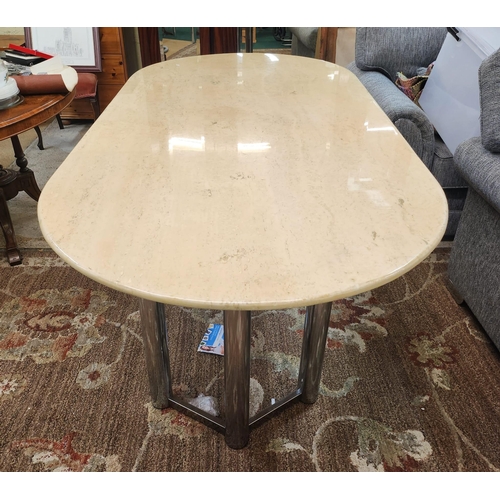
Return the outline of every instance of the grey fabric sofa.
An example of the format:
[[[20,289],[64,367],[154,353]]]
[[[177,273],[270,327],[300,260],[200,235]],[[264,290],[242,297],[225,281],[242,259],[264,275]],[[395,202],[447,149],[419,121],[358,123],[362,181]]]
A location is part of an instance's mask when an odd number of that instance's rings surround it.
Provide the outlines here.
[[[308,57],[315,57],[316,45],[318,31],[317,27],[293,27],[289,28],[292,35],[292,43],[291,50],[293,55]]]
[[[456,169],[452,154],[438,135],[423,110],[394,85],[399,71],[408,77],[415,76],[420,69],[426,68],[436,60],[447,33],[447,28],[404,27],[378,28],[361,27],[356,29],[355,60],[348,67],[361,81],[424,163],[430,170],[443,188],[448,199],[449,219],[445,235],[445,239],[453,239],[467,194],[467,185]]]
[[[455,161],[458,169],[470,187],[452,248],[448,270],[453,292],[465,301],[496,346],[500,349],[500,49],[482,62],[479,71],[480,105],[481,109],[481,137],[469,139],[461,144],[455,151]]]

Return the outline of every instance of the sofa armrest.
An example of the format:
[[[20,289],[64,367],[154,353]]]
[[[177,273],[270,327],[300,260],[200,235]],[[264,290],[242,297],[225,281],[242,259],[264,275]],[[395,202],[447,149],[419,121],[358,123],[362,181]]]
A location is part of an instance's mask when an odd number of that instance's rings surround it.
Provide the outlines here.
[[[457,147],[454,156],[454,160],[458,170],[469,185],[472,188],[500,213],[500,154],[496,154],[484,149],[481,138],[477,137],[466,140]]]
[[[397,128],[426,166],[431,169],[433,164],[435,143],[433,126],[421,108],[408,98],[394,83],[381,73],[374,71],[362,71],[352,62],[347,68],[356,75]]]

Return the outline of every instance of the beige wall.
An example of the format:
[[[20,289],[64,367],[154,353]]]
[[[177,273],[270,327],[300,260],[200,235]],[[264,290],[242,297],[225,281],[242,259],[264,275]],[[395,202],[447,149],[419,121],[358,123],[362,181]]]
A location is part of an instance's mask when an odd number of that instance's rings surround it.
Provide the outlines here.
[[[355,47],[356,29],[352,27],[348,27],[344,28],[339,28],[337,40],[336,53],[336,63],[341,66],[345,67],[354,60],[355,52]]]
[[[22,27],[0,27],[0,35],[24,35],[24,28]]]
[[[11,43],[15,44],[20,45],[25,42],[24,31],[24,27],[0,27],[0,47],[7,47]]]

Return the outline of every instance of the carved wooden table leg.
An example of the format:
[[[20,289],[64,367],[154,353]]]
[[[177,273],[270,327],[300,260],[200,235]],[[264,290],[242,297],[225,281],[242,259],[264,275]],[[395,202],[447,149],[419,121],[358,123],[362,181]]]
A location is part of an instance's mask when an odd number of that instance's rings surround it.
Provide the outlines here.
[[[38,138],[38,142],[37,145],[40,150],[44,150],[43,139],[43,137],[39,126],[35,126],[34,129],[36,133]]]
[[[16,173],[8,170],[4,170],[0,165],[0,224],[5,237],[7,257],[10,265],[19,265],[22,261],[22,257],[20,252],[17,247],[17,244],[13,227],[7,204],[7,198],[4,193],[2,185],[5,182],[9,182],[14,177]]]
[[[0,119],[0,140],[11,139],[16,161],[19,171],[12,169],[5,169],[0,166],[0,221],[2,230],[5,236],[8,259],[11,265],[21,264],[22,257],[17,246],[14,230],[8,207],[8,201],[16,196],[20,191],[24,191],[37,202],[41,194],[33,173],[28,167],[28,163],[19,139],[18,135],[34,128],[38,138],[38,148],[43,149],[43,139],[39,126],[57,115],[72,102],[76,94],[76,88],[71,92],[64,94],[47,94],[25,95],[23,100],[16,106],[8,110],[7,114]]]
[[[13,146],[14,152],[16,159],[16,163],[22,173],[27,170],[28,162],[26,158],[18,136],[17,135],[10,138]]]
[[[41,193],[39,186],[37,184],[33,171],[27,167],[28,162],[25,155],[17,135],[11,138],[16,159],[16,163],[20,168],[19,172],[9,169],[5,169],[0,166],[0,222],[6,241],[7,257],[10,265],[17,265],[22,263],[22,256],[17,246],[14,230],[7,203],[7,201],[15,197],[19,192],[24,191],[37,202]]]

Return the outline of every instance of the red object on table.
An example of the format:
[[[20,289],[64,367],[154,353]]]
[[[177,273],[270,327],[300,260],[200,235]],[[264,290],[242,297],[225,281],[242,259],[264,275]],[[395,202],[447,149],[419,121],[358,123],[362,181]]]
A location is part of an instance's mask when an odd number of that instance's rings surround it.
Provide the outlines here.
[[[21,46],[10,43],[8,48],[14,50],[27,54],[32,55],[46,59],[49,59],[55,56],[48,54],[36,50]]]

